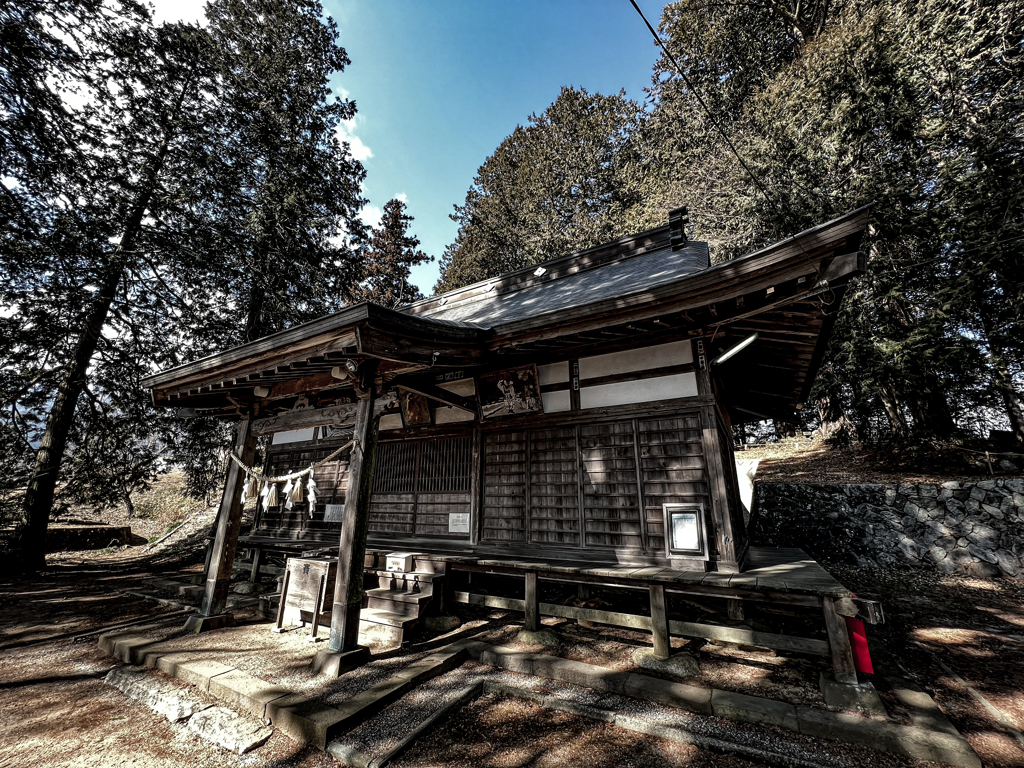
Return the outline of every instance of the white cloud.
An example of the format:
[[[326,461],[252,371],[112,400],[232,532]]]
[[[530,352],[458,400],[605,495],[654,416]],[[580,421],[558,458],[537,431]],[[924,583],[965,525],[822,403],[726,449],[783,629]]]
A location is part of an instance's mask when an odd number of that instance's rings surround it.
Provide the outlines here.
[[[338,125],[337,131],[337,135],[340,141],[348,143],[350,149],[350,153],[355,160],[360,161],[373,157],[373,153],[369,147],[365,145],[361,139],[355,135],[357,118],[343,121]]]
[[[403,203],[407,203],[407,194],[403,192],[404,193],[399,193],[395,195],[395,199],[396,199]]]
[[[366,205],[360,212],[359,216],[362,221],[369,226],[375,228],[380,225],[382,218],[382,209],[373,205]]]

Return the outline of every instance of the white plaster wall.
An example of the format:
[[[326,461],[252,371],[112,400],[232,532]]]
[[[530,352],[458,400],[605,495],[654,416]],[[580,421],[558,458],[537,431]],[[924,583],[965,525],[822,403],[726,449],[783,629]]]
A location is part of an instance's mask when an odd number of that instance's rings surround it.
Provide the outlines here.
[[[698,392],[695,372],[586,387],[581,387],[580,394],[581,408],[585,409],[657,401],[666,399],[697,396]]]
[[[438,404],[434,414],[434,423],[438,425],[442,424],[469,421],[473,421],[475,417],[474,413],[458,408]]]
[[[691,343],[687,340],[649,347],[579,359],[581,379],[593,378],[601,376],[693,363]]]
[[[571,406],[570,392],[566,390],[547,393],[541,393],[542,402],[544,413],[552,413],[570,410]]]
[[[567,361],[548,365],[537,366],[539,383],[542,386],[550,384],[568,382],[569,380],[569,364]]]
[[[276,445],[307,441],[312,440],[314,436],[314,428],[305,428],[307,429],[292,430],[274,433],[273,436],[272,445]]]
[[[449,382],[441,383],[437,385],[440,388],[462,396],[469,397],[475,395],[475,383],[472,378],[468,378]]]
[[[381,415],[379,429],[382,431],[386,430],[401,429],[403,425],[401,414],[397,413]]]

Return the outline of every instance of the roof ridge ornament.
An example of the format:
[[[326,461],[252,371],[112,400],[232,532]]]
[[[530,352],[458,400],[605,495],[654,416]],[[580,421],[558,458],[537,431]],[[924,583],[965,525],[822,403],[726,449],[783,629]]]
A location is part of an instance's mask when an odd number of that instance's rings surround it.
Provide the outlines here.
[[[683,206],[669,211],[669,221],[671,249],[673,252],[681,250],[688,244],[688,237],[686,231],[686,226],[690,224],[688,206]]]

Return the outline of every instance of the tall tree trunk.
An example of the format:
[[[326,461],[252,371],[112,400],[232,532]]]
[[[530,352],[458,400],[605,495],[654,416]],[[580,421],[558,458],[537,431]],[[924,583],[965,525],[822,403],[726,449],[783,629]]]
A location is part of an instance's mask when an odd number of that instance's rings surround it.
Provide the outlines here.
[[[86,374],[124,270],[122,249],[120,247],[109,263],[99,292],[91,307],[71,360],[68,365],[47,418],[46,427],[37,452],[34,469],[28,485],[23,504],[25,525],[20,534],[19,543],[25,568],[35,570],[45,567],[45,539],[58,477],[77,403],[86,385]]]
[[[1007,361],[1006,354],[1000,335],[995,329],[996,323],[992,315],[991,309],[982,299],[977,305],[983,328],[987,339],[993,384],[1001,397],[1014,436],[1018,442],[1024,442],[1024,402],[1014,386]]]
[[[894,389],[891,385],[887,383],[879,387],[878,394],[890,422],[893,435],[899,439],[905,439],[909,434],[909,427]]]
[[[256,340],[264,335],[263,312],[266,297],[265,290],[259,287],[254,276],[252,285],[250,287],[250,292],[246,315],[246,319],[243,337],[243,344]]]
[[[951,413],[948,402],[943,393],[943,388],[937,376],[929,370],[925,375],[925,382],[923,388],[914,394],[909,403],[917,429],[940,438],[950,438],[956,430],[956,425]]]
[[[99,291],[92,302],[72,357],[68,364],[49,413],[23,503],[24,524],[18,538],[22,568],[32,570],[45,568],[46,535],[60,470],[77,404],[86,384],[86,376],[126,267],[127,262],[156,189],[157,181],[163,168],[173,135],[173,122],[180,112],[189,85],[185,85],[179,95],[159,149],[146,171],[140,191],[126,223],[121,239],[104,270]]]

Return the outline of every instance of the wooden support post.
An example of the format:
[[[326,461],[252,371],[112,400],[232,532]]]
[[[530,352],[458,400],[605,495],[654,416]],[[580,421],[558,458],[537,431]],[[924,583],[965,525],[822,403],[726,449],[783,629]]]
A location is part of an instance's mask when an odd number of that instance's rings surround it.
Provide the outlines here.
[[[214,548],[215,538],[211,537],[208,537],[207,542],[203,572],[203,584],[209,574],[212,558]]]
[[[320,576],[317,594],[314,603],[314,607],[311,630],[308,642],[316,642],[319,627],[320,617],[323,607],[325,597],[326,573],[324,573]]]
[[[276,624],[272,631],[278,633],[283,632],[283,623],[286,606],[287,597],[290,578],[290,569],[286,569],[284,575],[282,585],[278,610],[276,618]]]
[[[235,462],[230,461],[224,490],[216,524],[216,530],[201,612],[202,618],[224,614],[240,529],[242,512],[242,495],[247,474]],[[255,454],[256,436],[251,433],[249,419],[244,419],[238,423],[234,453],[244,465],[251,466]]]
[[[670,658],[671,647],[664,586],[659,584],[651,584],[649,588],[650,600],[651,626],[654,654],[655,658],[664,659]]]
[[[329,648],[331,652],[349,651],[358,648],[359,616],[363,593],[363,574],[375,447],[377,435],[376,422],[373,412],[375,389],[372,370],[364,377],[365,385],[357,406],[353,438],[355,442],[351,453],[339,548],[339,557],[333,602]]]
[[[525,615],[524,630],[535,632],[540,629],[540,615],[537,584],[538,580],[536,571],[528,571],[525,575],[525,592],[524,596],[525,608]]]
[[[262,559],[263,552],[262,547],[257,546],[252,549],[252,557],[253,557],[249,581],[253,583],[260,583],[261,579],[260,569],[262,564]]]
[[[828,597],[822,597],[822,605],[832,659],[833,673],[835,680],[840,683],[856,685],[858,681],[850,640],[845,619],[836,612],[834,600]]]
[[[743,599],[730,599],[732,598],[726,600],[727,608],[727,614],[730,619],[737,620],[745,620],[745,614]]]

